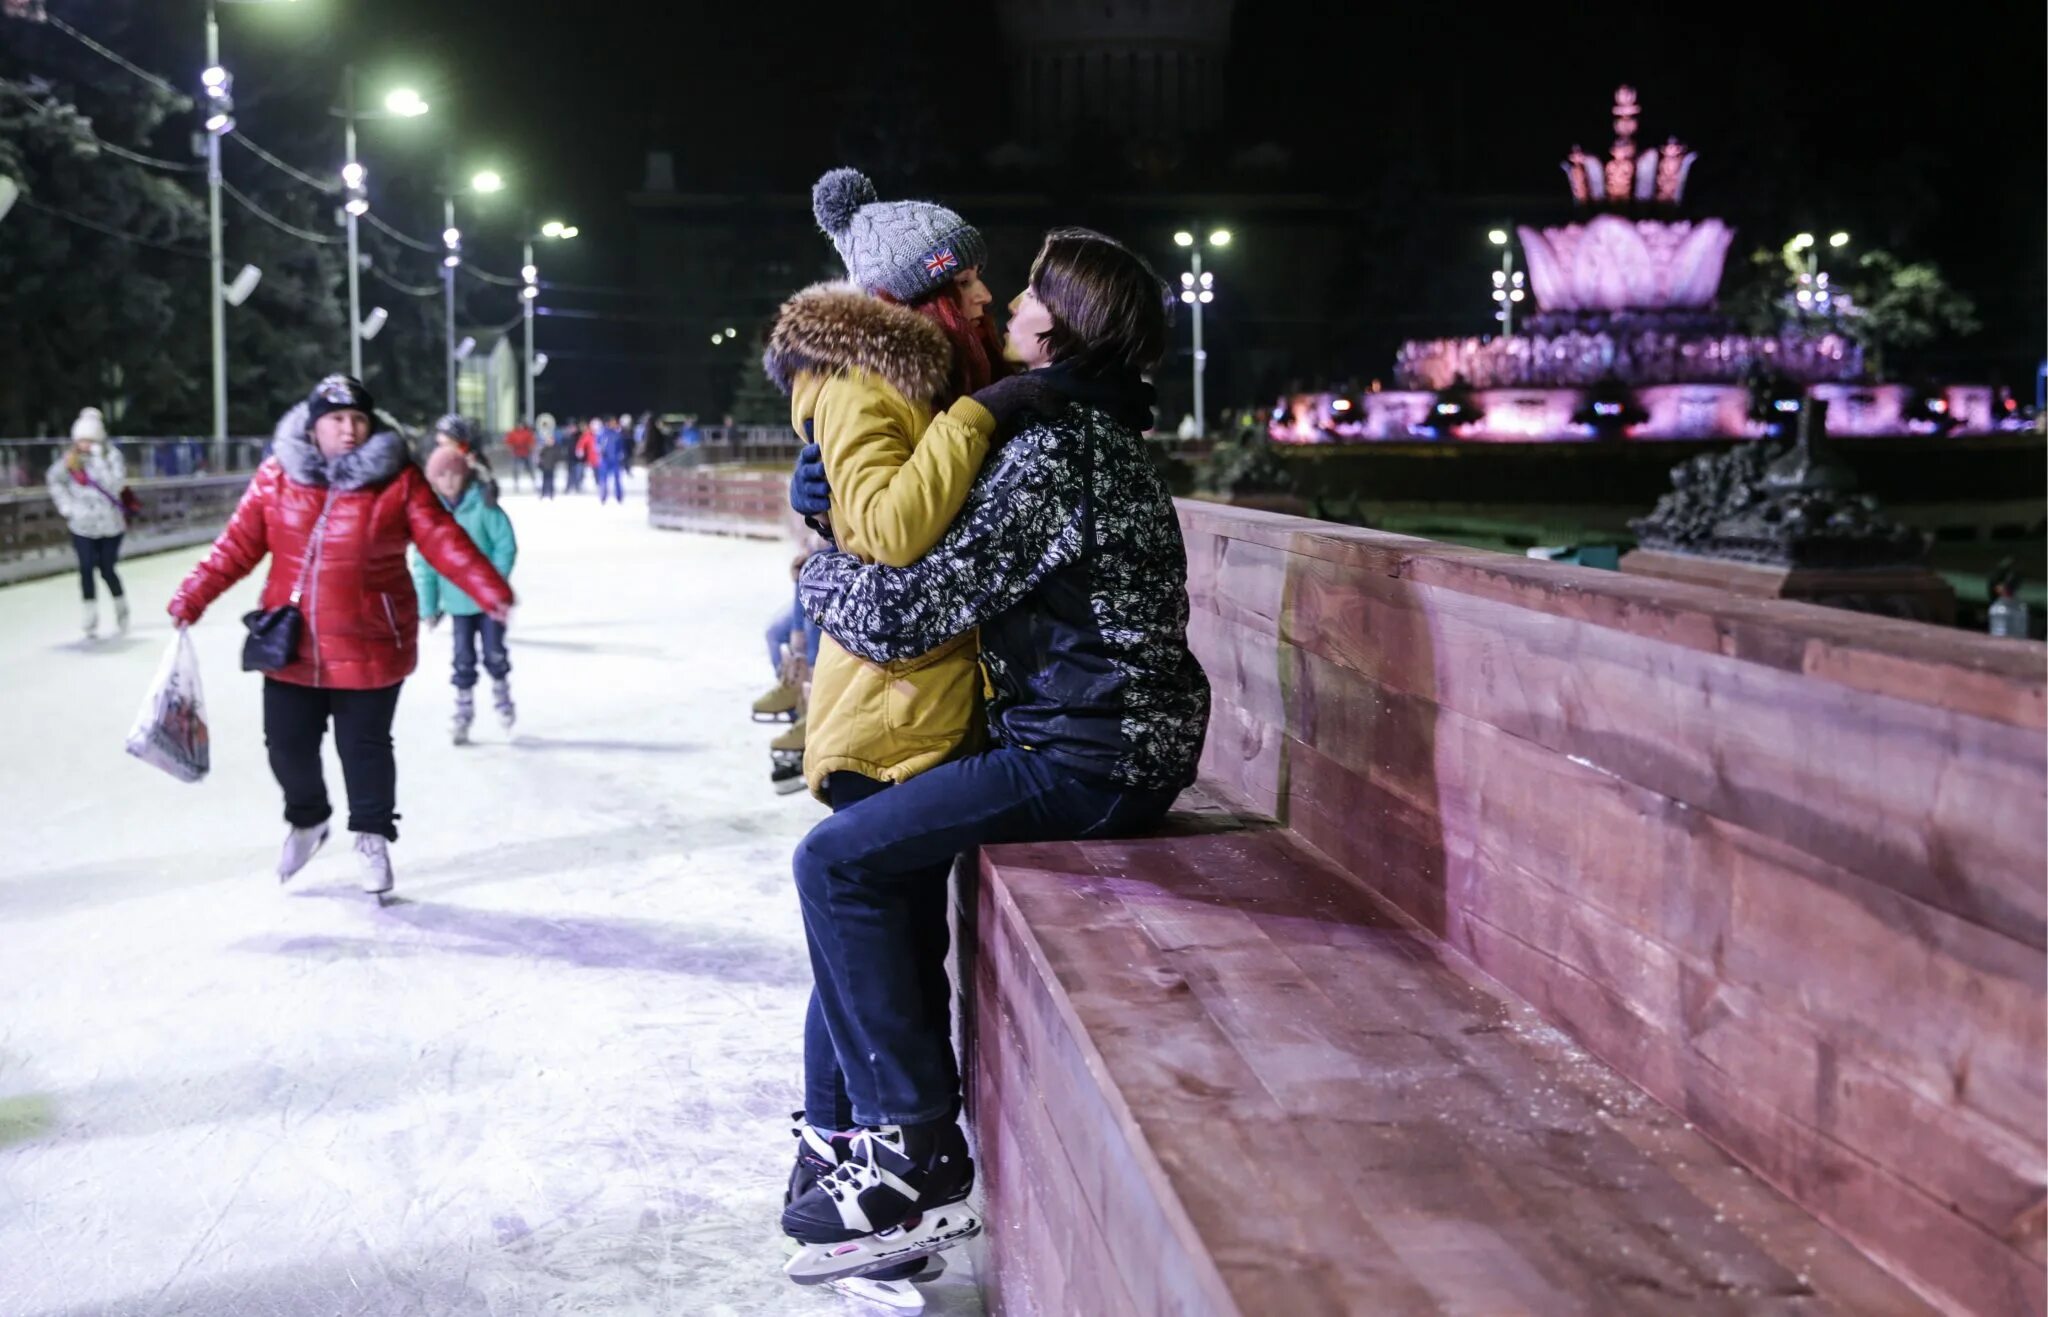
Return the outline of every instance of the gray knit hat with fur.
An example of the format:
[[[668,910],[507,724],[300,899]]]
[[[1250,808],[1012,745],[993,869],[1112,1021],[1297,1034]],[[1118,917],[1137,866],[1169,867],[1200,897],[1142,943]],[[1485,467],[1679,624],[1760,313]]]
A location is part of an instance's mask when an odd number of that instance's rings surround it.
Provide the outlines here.
[[[813,188],[813,208],[817,220],[845,262],[850,278],[867,290],[885,292],[901,303],[915,303],[939,289],[965,270],[985,265],[988,251],[981,234],[950,209],[935,203],[919,201],[881,202],[872,182],[857,170],[842,167],[826,173]]]

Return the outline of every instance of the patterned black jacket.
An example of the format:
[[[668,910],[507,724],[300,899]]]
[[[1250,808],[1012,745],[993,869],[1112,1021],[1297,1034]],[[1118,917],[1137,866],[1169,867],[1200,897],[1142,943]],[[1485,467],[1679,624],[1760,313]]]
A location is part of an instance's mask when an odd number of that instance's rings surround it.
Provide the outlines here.
[[[1135,429],[1088,405],[1070,401],[1055,416],[1031,423],[991,457],[949,532],[924,559],[905,569],[871,566],[838,551],[816,555],[802,572],[801,594],[807,613],[851,653],[878,663],[913,658],[978,625],[992,694],[990,729],[999,744],[1036,751],[1082,773],[1133,788],[1184,788],[1195,779],[1209,714],[1208,680],[1188,648],[1185,551],[1171,497]]]

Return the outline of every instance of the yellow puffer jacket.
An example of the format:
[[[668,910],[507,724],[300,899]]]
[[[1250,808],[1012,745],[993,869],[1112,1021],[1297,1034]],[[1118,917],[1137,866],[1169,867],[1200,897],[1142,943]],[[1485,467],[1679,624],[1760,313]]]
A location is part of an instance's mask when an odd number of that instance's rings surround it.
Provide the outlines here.
[[[935,416],[930,400],[946,386],[951,364],[951,346],[938,326],[915,312],[881,301],[846,283],[807,288],[783,305],[764,360],[770,377],[790,394],[792,427],[819,443],[832,493],[831,527],[840,548],[870,562],[902,567],[918,561],[938,542],[959,511],[983,463],[996,424],[985,408],[965,397]],[[977,637],[970,632],[915,660],[879,666],[850,655],[826,636],[814,671],[806,731],[805,781],[821,799],[827,774],[850,770],[881,781],[900,782],[978,746],[983,721]]]

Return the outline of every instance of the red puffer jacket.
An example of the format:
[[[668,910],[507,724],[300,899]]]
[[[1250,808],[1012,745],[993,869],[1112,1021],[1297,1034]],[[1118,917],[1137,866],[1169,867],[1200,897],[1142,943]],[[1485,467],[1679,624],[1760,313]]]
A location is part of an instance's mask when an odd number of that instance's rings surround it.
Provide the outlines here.
[[[281,424],[274,456],[261,466],[211,553],[185,579],[167,610],[177,620],[193,623],[216,598],[256,568],[268,552],[272,562],[259,607],[269,609],[286,605],[302,573],[309,537],[331,493],[332,505],[314,569],[298,604],[306,620],[297,661],[270,676],[292,684],[339,689],[374,689],[396,684],[414,671],[417,658],[418,606],[406,557],[407,543],[416,543],[427,561],[488,610],[497,613],[513,604],[512,590],[447,511],[396,435],[381,434],[333,464],[333,471],[301,433],[287,437]]]

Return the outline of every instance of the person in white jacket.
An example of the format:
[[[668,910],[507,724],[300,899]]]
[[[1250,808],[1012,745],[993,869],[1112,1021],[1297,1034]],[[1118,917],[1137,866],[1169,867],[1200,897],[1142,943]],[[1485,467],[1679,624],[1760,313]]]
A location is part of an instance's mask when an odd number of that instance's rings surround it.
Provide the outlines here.
[[[50,468],[47,479],[51,498],[67,523],[78,560],[83,606],[83,630],[88,641],[97,638],[98,628],[95,575],[104,580],[112,597],[117,631],[127,633],[130,617],[124,589],[116,570],[127,522],[121,496],[126,485],[125,462],[118,449],[109,441],[101,411],[89,407],[82,410],[71,428],[72,445]]]

